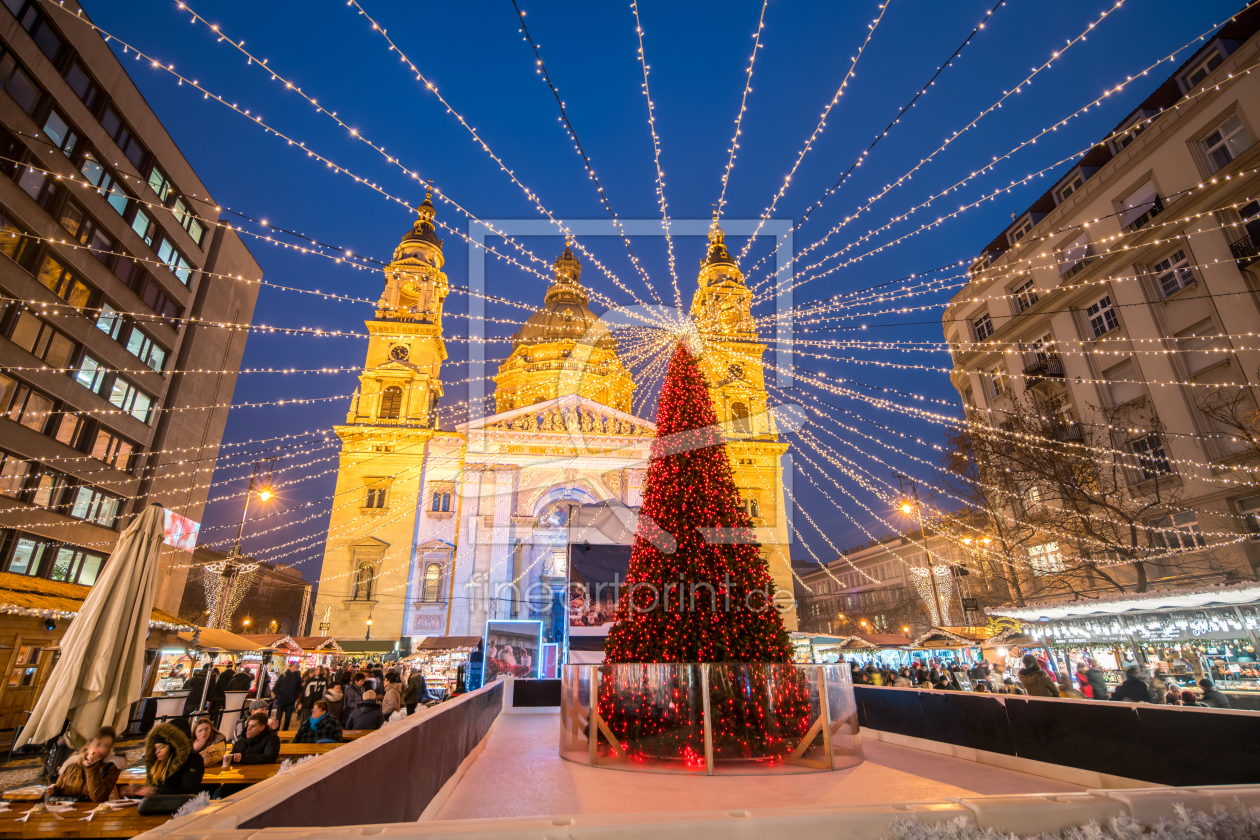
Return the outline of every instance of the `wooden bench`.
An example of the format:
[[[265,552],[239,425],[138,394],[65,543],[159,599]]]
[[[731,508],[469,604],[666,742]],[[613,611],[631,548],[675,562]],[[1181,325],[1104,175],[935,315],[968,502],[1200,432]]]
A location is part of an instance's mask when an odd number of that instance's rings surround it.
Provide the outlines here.
[[[25,822],[18,822],[35,803],[12,803],[6,811],[0,811],[0,840],[15,838],[130,838],[156,828],[170,820],[172,816],[140,816],[134,804],[117,810],[99,812],[89,821],[84,820],[97,807],[95,803],[75,803],[70,811],[57,814],[47,813],[35,815]]]

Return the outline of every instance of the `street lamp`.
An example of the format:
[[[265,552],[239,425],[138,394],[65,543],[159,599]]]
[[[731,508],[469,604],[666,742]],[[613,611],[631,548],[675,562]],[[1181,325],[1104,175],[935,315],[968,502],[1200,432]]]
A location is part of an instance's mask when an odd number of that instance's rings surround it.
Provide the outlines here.
[[[255,461],[245,497],[242,513],[234,545],[230,548],[222,570],[218,601],[215,612],[211,617],[210,627],[228,628],[230,623],[233,595],[239,574],[239,558],[242,552],[243,531],[246,523],[251,496],[255,493],[262,464],[261,461]],[[270,460],[267,480],[257,492],[261,501],[268,501],[275,495],[272,488],[271,474],[274,464],[274,459]]]
[[[938,620],[943,625],[947,623],[947,617],[942,610],[935,574],[935,569],[923,524],[921,504],[917,494],[917,487],[914,481],[902,473],[894,472],[895,477],[904,493],[904,482],[908,482],[913,496],[913,504],[909,498],[904,498],[899,506],[902,513],[908,516],[913,512],[917,513],[920,534],[923,539],[923,546],[927,562],[928,577]]]
[[[365,640],[370,640],[371,626],[372,628],[373,621],[371,613],[370,614],[366,621],[366,631]]]

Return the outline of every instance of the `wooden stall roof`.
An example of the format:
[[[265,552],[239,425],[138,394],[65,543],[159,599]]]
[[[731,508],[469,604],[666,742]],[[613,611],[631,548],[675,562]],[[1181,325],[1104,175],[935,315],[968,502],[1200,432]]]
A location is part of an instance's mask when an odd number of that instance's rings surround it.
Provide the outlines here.
[[[323,653],[340,652],[341,648],[334,638],[330,636],[303,636],[291,638],[298,645],[301,650],[308,652],[319,652]]]
[[[221,629],[201,627],[197,636],[198,646],[201,650],[215,650],[234,653],[241,652],[259,652],[268,648],[248,638]],[[194,636],[194,632],[181,632],[177,635],[183,642],[191,644]]]
[[[294,652],[300,652],[302,648],[292,637],[284,634],[238,634],[242,638],[265,648],[270,648],[278,650],[288,650]]]
[[[0,611],[33,616],[70,617],[78,612],[91,589],[86,586],[10,573],[0,573]],[[193,631],[194,626],[176,616],[154,607],[151,612],[150,625],[166,629]]]

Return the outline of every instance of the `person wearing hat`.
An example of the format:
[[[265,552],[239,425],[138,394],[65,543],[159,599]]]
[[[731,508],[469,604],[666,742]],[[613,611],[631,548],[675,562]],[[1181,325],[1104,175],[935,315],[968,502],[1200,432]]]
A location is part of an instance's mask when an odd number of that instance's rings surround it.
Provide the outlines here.
[[[158,723],[149,733],[146,739],[144,756],[146,773],[146,785],[133,789],[133,793],[142,796],[155,795],[191,795],[200,792],[205,766],[202,757],[192,749],[192,740],[177,727],[169,723]]]
[[[1025,688],[1030,696],[1051,697],[1060,697],[1060,688],[1032,654],[1025,654],[1022,659],[1024,667],[1018,672],[1019,681]]]
[[[1220,691],[1216,687],[1212,680],[1204,678],[1199,681],[1199,686],[1202,690],[1202,695],[1200,699],[1199,705],[1205,706],[1211,708],[1232,709],[1231,705],[1227,697]]]

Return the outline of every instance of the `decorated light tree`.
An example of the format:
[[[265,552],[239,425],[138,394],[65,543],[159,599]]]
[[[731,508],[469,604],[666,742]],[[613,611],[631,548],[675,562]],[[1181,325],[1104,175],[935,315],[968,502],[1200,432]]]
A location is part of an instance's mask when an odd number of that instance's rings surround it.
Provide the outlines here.
[[[652,667],[664,663],[713,663],[708,672],[715,751],[724,756],[760,759],[781,757],[798,742],[812,721],[808,687],[790,666],[790,640],[774,602],[775,586],[734,483],[724,438],[698,365],[686,346],[680,344],[670,361],[659,402],[657,428],[630,565],[604,652],[609,664],[641,663],[640,669],[609,668],[601,678],[599,713],[624,750],[692,760],[703,752],[699,689],[689,670]]]

